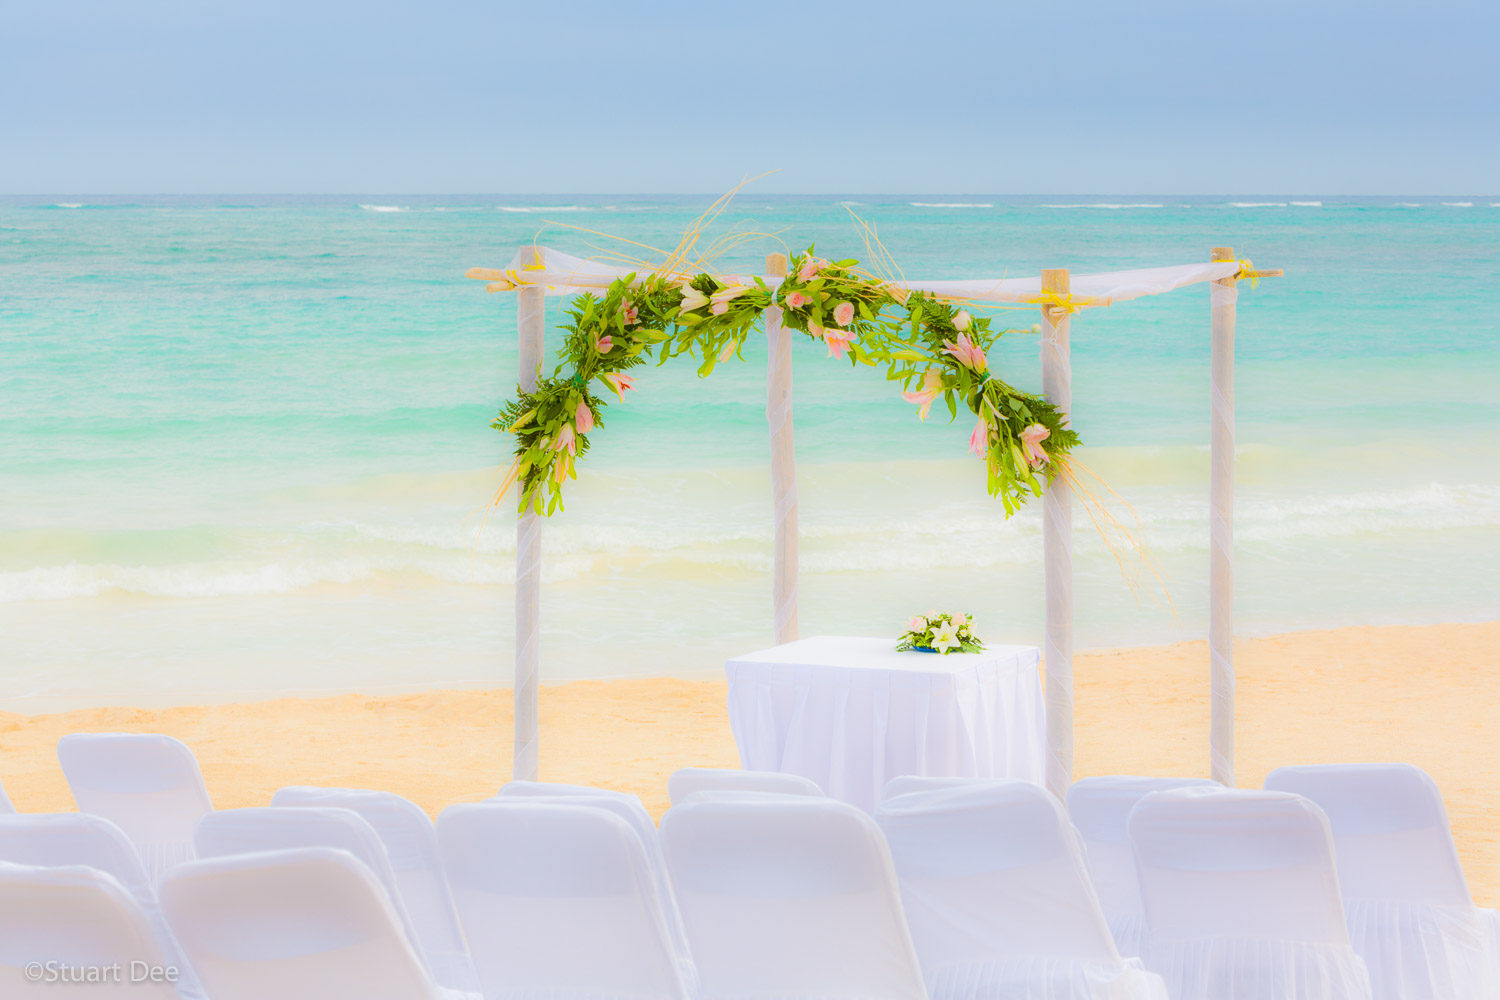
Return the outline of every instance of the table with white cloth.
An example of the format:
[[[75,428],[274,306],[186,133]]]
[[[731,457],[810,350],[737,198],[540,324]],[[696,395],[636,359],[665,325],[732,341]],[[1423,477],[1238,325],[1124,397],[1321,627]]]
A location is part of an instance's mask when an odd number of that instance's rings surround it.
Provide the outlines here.
[[[894,639],[817,636],[727,660],[728,709],[743,768],[799,774],[816,782],[828,795],[870,811],[878,803],[887,781],[905,775],[1044,780],[1045,717],[1037,646],[992,646],[979,653],[939,654],[896,650]]]

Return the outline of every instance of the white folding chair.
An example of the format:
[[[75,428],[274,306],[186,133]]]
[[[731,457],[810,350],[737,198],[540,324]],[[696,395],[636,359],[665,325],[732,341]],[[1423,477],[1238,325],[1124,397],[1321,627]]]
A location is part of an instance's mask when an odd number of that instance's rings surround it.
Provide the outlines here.
[[[1500,997],[1500,913],[1473,905],[1438,786],[1425,771],[1406,763],[1373,763],[1282,767],[1269,774],[1265,788],[1302,795],[1316,803],[1328,817],[1335,845],[1340,885],[1352,942],[1369,967],[1376,1000],[1440,1000],[1459,997]]]
[[[693,995],[670,936],[661,899],[639,835],[624,819],[577,799],[512,797],[491,803],[451,806],[438,817],[437,830],[446,868],[485,996],[596,1000],[643,997],[684,1000]]]
[[[1081,779],[1073,783],[1067,792],[1066,803],[1070,819],[1083,842],[1093,885],[1118,950],[1126,957],[1138,957],[1141,953],[1145,923],[1134,859],[1130,846],[1127,823],[1130,812],[1143,797],[1153,792],[1188,787],[1217,787],[1210,779],[1168,777],[1101,776]]]
[[[895,876],[884,840],[871,818],[851,805],[826,798],[781,796],[735,797],[704,795],[669,810],[661,824],[663,847],[706,998],[768,996],[780,998],[858,997],[862,1000],[923,1000],[926,992],[899,899]]]
[[[272,806],[222,810],[204,816],[199,822],[195,836],[196,853],[201,858],[214,858],[292,849],[319,847],[346,851],[370,871],[386,895],[402,929],[425,964],[419,942],[406,909],[383,843],[370,825],[353,810],[327,807],[278,807]]]
[[[349,809],[359,814],[373,829],[385,847],[403,905],[422,954],[435,980],[445,987],[465,991],[478,991],[478,981],[460,926],[444,870],[433,823],[422,809],[408,799],[389,792],[357,789],[290,786],[276,791],[271,804],[278,807],[329,807]]]
[[[1284,793],[1194,787],[1151,793],[1133,809],[1128,825],[1147,921],[1144,955],[1146,966],[1162,975],[1174,1000],[1371,1000],[1370,984],[1365,965],[1350,946],[1340,897],[1331,836],[1324,814],[1308,799]]]
[[[0,783],[0,815],[14,814],[17,812],[7,795],[4,788],[3,783]]]
[[[101,817],[80,813],[0,815],[0,862],[26,866],[54,868],[89,867],[110,876],[132,897],[149,926],[166,963],[179,969],[178,988],[184,997],[201,997],[201,990],[161,912],[156,892],[132,844],[115,824]]]
[[[900,885],[903,905],[930,995],[936,1000],[982,997],[1023,997],[1054,1000],[1168,1000],[1164,982],[1136,961],[1123,959],[1116,950],[1090,882],[1082,849],[1059,802],[1043,787],[1028,781],[977,781],[909,793],[885,800],[873,815],[887,839]]]
[[[690,767],[679,769],[670,776],[668,787],[670,802],[674,806],[691,794],[702,791],[732,790],[737,791],[754,791],[807,796],[823,796],[822,792],[814,782],[803,776],[778,772]]]
[[[212,1000],[329,1000],[348,997],[363,1000],[441,1000],[452,995],[434,983],[403,931],[386,892],[366,866],[347,851],[329,848],[303,848],[201,860],[177,866],[162,883],[162,904],[170,924]]]
[[[657,827],[637,795],[589,786],[543,782],[513,781],[502,786],[497,796],[487,801],[499,802],[514,798],[544,797],[591,805],[605,809],[625,820],[639,835],[662,901],[673,945],[688,982],[695,982],[697,977],[680,911],[662,854]]]
[[[0,863],[0,995],[7,1000],[50,1000],[58,997],[89,998],[93,1000],[181,1000],[182,995],[172,981],[178,972],[162,952],[144,914],[130,893],[113,877],[94,868],[81,866],[45,867]],[[86,980],[68,983],[64,977]]]
[[[112,733],[108,734],[74,734],[62,737],[58,745],[59,760],[79,810],[107,818],[125,832],[136,848],[153,884],[174,864],[192,858],[192,834],[199,817],[213,810],[197,761],[186,744],[165,735]]]
[[[925,791],[957,787],[967,787],[990,780],[966,777],[942,776],[903,775],[891,779],[886,785],[882,794],[882,801],[914,792]]]

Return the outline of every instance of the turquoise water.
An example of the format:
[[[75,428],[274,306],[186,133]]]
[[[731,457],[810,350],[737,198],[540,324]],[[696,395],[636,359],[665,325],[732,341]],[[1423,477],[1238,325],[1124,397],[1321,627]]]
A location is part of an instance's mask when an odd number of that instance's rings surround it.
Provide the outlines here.
[[[114,701],[158,703],[302,692],[506,684],[509,674],[512,540],[506,516],[481,518],[506,444],[486,423],[515,382],[514,302],[461,277],[471,265],[501,266],[550,219],[667,246],[711,199],[676,197],[252,197],[0,198],[0,708],[31,710]],[[1373,199],[1263,198],[744,197],[723,217],[843,256],[863,253],[847,209],[869,220],[910,277],[1023,275],[1051,265],[1082,271],[1187,263],[1221,243],[1288,276],[1241,292],[1238,340],[1238,622],[1246,634],[1360,623],[1468,620],[1500,617],[1500,198],[1475,196]],[[547,527],[544,662],[546,679],[711,671],[727,656],[769,643],[769,508],[762,344],[702,382],[687,364],[651,370],[628,405],[611,406],[566,513]],[[914,608],[968,607],[994,640],[1036,641],[1041,629],[1039,512],[1005,521],[965,453],[968,427],[925,423],[878,377],[829,360],[805,342],[795,352],[797,440],[802,492],[804,633],[893,634]],[[1202,286],[1081,315],[1073,328],[1075,420],[1090,447],[1083,457],[1135,506],[1169,579],[1174,610],[1135,600],[1097,540],[1079,530],[1078,644],[1099,647],[1198,638],[1205,630],[1208,294]],[[1038,386],[1037,339],[1021,333],[1001,341],[991,364],[1018,385]],[[541,241],[586,256],[590,236],[553,227]],[[781,245],[768,239],[725,263],[746,268]],[[996,322],[1029,328],[1035,315],[1014,311]]]

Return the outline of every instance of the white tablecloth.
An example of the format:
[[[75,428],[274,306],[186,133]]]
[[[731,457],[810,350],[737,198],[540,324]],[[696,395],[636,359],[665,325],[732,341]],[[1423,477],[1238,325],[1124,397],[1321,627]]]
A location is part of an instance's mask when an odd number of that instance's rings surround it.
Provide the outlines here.
[[[743,768],[794,773],[814,780],[827,794],[868,810],[877,805],[886,782],[901,775],[1021,778],[1044,781],[1045,717],[1039,671],[1039,650],[1032,646],[993,646],[981,653],[943,655],[895,651],[893,639],[817,636],[728,660],[729,713]]]

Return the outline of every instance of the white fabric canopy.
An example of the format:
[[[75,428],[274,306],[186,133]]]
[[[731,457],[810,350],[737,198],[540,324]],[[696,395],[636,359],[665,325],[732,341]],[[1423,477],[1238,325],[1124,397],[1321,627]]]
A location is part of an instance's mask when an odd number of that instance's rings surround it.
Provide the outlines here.
[[[982,653],[941,655],[896,651],[890,639],[821,636],[800,640],[727,661],[730,719],[744,768],[802,774],[831,796],[870,811],[880,801],[887,781],[904,774],[987,778],[1019,778],[1041,782],[1046,734],[1036,646],[994,646]]]
[[[491,272],[492,280],[507,281],[518,286],[543,285],[548,296],[570,295],[588,291],[600,292],[625,274],[645,274],[650,268],[625,266],[600,260],[581,258],[545,247],[522,247],[505,270]],[[1188,285],[1232,277],[1241,269],[1237,260],[1070,276],[1073,299],[1086,300],[1086,304],[1103,305],[1168,292]],[[906,280],[895,284],[914,290],[925,291],[950,299],[1001,304],[1034,303],[1042,300],[1041,277],[1000,277],[953,280]],[[755,275],[722,275],[731,284],[754,284]]]
[[[1082,851],[1060,803],[1045,788],[1027,781],[981,782],[908,793],[886,800],[874,815],[885,834],[900,882],[903,904],[932,1000],[1004,997],[1008,1000],[1167,1000],[1166,985],[1134,959],[1126,961],[1116,951],[1089,879]]]

